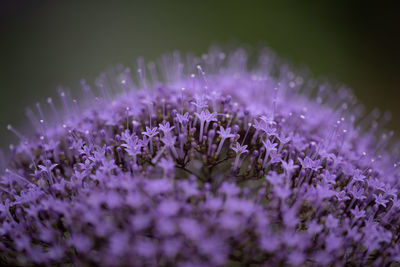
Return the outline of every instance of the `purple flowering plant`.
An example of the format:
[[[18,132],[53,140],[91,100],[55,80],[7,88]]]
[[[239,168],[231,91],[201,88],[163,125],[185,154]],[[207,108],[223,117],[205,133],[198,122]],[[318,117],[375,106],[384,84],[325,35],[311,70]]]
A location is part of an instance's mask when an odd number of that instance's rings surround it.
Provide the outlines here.
[[[196,266],[379,266],[400,263],[400,214],[398,161],[400,149],[389,141],[393,133],[383,130],[388,117],[374,111],[366,116],[350,90],[314,80],[277,59],[269,50],[261,51],[255,64],[247,63],[247,53],[240,49],[227,53],[215,47],[202,57],[174,53],[162,57],[158,65],[140,60],[137,75],[121,67],[114,72],[101,75],[95,83],[96,91],[83,80],[82,86],[85,97],[74,101],[64,90],[60,91],[61,112],[50,97],[48,102],[52,115],[45,114],[39,104],[30,117],[35,127],[34,134],[29,137],[8,126],[20,139],[19,145],[10,147],[11,151],[0,180],[0,264],[5,265],[32,266]]]

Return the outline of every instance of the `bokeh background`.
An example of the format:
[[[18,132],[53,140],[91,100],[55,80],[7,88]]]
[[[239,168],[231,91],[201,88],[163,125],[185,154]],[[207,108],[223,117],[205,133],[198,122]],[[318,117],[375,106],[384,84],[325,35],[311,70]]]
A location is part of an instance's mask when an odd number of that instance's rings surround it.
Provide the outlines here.
[[[132,66],[139,55],[147,59],[155,59],[166,51],[178,50],[205,53],[211,44],[242,43],[252,45],[267,44],[281,56],[297,64],[305,64],[315,76],[324,76],[348,85],[369,110],[375,107],[392,112],[393,118],[389,128],[400,130],[399,86],[400,82],[400,43],[397,38],[400,34],[399,10],[394,6],[381,2],[363,1],[172,1],[73,1],[8,1],[0,0],[0,147],[5,147],[7,142],[16,140],[5,128],[10,123],[20,128],[29,121],[24,116],[26,107],[33,106],[38,101],[44,102],[48,96],[55,96],[57,86],[61,85],[72,90],[78,89],[80,78],[87,78],[90,82],[103,70],[118,63]]]

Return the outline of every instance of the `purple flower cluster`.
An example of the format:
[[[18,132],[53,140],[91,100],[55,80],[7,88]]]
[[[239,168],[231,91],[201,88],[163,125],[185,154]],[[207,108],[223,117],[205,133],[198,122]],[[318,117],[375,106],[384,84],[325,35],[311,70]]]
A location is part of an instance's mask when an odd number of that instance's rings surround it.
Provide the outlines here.
[[[399,157],[399,146],[389,145],[392,133],[383,130],[387,117],[376,112],[366,115],[349,90],[343,88],[331,89],[331,85],[315,81],[283,64],[268,51],[260,53],[257,63],[249,69],[246,53],[240,49],[227,54],[213,47],[209,53],[198,58],[190,55],[185,58],[176,53],[161,58],[158,65],[140,60],[136,80],[128,69],[121,68],[101,76],[96,82],[99,97],[85,81],[81,85],[87,96],[80,102],[70,99],[66,92],[60,91],[61,104],[65,111],[60,113],[52,99],[47,100],[53,115],[46,116],[40,105],[30,115],[36,130],[34,135],[28,138],[8,126],[21,139],[18,146],[12,146],[8,164],[0,179],[0,263],[7,265],[148,266],[207,266],[244,265],[288,266],[363,265],[380,266],[400,261],[399,227],[400,223],[399,176],[396,161]]]

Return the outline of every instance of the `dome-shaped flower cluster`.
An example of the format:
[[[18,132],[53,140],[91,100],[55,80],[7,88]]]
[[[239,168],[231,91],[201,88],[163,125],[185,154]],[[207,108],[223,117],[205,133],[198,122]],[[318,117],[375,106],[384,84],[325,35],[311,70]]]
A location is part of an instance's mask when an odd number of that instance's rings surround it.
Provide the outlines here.
[[[20,145],[11,148],[10,160],[0,180],[0,263],[8,265],[140,266],[200,266],[251,265],[284,266],[367,265],[379,266],[400,261],[399,228],[400,223],[399,174],[396,163],[399,150],[388,148],[391,133],[382,130],[387,117],[374,112],[365,116],[350,91],[314,81],[278,62],[270,52],[261,53],[253,68],[248,67],[246,53],[240,49],[228,54],[214,48],[200,58],[190,56],[182,58],[176,53],[163,57],[157,66],[139,61],[138,78],[133,79],[129,69],[117,68],[115,72],[102,75],[95,83],[100,93],[97,97],[88,84],[81,82],[86,95],[82,102],[70,99],[66,92],[60,91],[61,102],[65,111],[60,113],[52,99],[47,99],[53,115],[46,117],[39,104],[36,112],[30,112],[36,130],[34,136],[27,138],[9,126],[21,139]]]

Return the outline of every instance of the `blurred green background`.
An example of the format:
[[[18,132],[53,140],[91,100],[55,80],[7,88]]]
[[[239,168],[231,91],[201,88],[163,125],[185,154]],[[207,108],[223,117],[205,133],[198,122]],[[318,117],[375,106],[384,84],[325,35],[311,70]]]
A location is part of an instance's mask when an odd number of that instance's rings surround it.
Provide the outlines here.
[[[211,44],[243,43],[252,45],[267,44],[281,56],[297,64],[305,64],[315,76],[327,76],[350,86],[370,111],[374,107],[393,112],[393,118],[389,127],[400,130],[400,108],[398,103],[400,78],[400,53],[398,9],[382,2],[353,1],[158,1],[127,2],[113,1],[0,1],[0,146],[5,147],[5,143],[16,140],[5,128],[10,123],[20,128],[29,121],[25,117],[25,108],[56,94],[56,87],[60,85],[76,90],[82,77],[91,81],[103,70],[118,63],[133,65],[139,55],[147,59],[154,59],[163,53],[176,49],[204,53]]]

